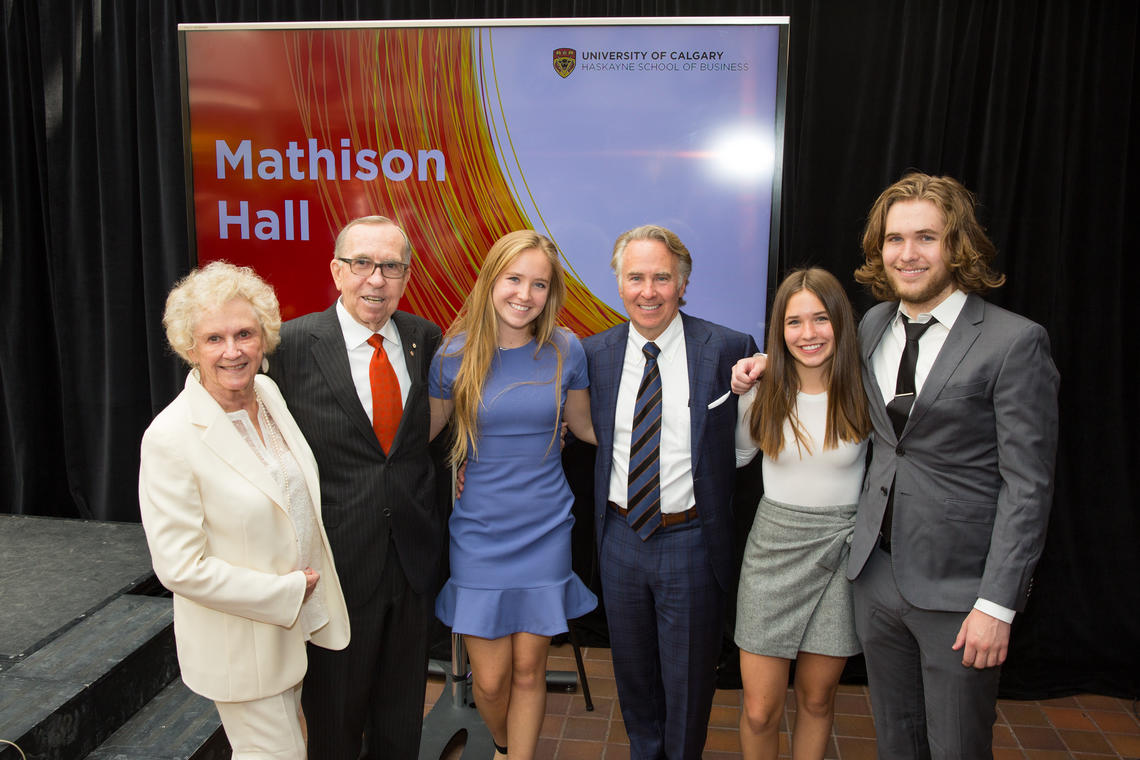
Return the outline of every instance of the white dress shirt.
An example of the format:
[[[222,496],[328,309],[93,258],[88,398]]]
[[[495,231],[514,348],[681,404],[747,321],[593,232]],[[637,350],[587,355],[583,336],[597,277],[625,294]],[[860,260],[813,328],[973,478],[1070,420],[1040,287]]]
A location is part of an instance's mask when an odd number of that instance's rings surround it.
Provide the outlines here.
[[[926,323],[932,316],[939,321],[925,331],[919,341],[919,353],[916,365],[915,378],[916,399],[920,394],[926,379],[949,333],[966,302],[966,293],[956,289],[930,312],[917,315],[912,321]],[[896,316],[872,355],[872,365],[885,402],[889,403],[894,397],[899,367],[906,340],[904,322],[908,317],[900,303]]]
[[[919,353],[916,365],[915,378],[916,400],[920,397],[926,379],[967,299],[966,293],[956,289],[928,313],[919,314],[912,321],[925,323],[933,316],[939,323],[927,329],[919,340]],[[896,317],[872,354],[872,367],[885,402],[889,403],[894,396],[899,366],[906,341],[904,323],[909,318],[900,304]],[[979,597],[973,608],[1010,624],[1015,617],[1015,611]]]
[[[371,423],[373,408],[369,369],[374,349],[367,341],[374,333],[351,316],[338,298],[336,305],[336,311],[346,347],[352,379],[362,405]],[[401,405],[406,405],[411,380],[407,367],[399,333],[390,318],[377,333],[382,337],[385,352],[396,375],[401,390]]]
[[[662,387],[662,423],[660,445],[660,484],[662,513],[676,513],[688,510],[695,504],[691,459],[691,433],[689,407],[689,380],[683,321],[678,313],[659,337],[654,342],[660,349],[658,361]],[[609,500],[620,506],[628,506],[628,472],[632,427],[637,391],[641,381],[646,360],[642,348],[647,341],[631,323],[617,400],[614,427],[613,459],[609,489]]]

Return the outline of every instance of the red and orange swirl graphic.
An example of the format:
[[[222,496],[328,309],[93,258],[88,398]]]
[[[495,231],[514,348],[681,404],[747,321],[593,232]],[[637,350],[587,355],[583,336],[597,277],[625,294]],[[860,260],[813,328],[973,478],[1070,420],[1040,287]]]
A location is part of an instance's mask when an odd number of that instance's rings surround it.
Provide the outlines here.
[[[497,159],[487,113],[487,97],[481,85],[484,62],[476,40],[477,30],[451,28],[310,30],[282,33],[297,112],[306,137],[335,150],[346,136],[355,150],[370,146],[380,154],[396,149],[416,158],[421,150],[439,150],[446,158],[446,180],[373,181],[317,178],[319,203],[329,229],[337,230],[354,217],[377,213],[392,217],[407,231],[416,249],[415,268],[401,306],[445,326],[450,324],[474,282],[485,253],[498,238],[511,230],[533,228],[533,223],[518,206]],[[623,320],[622,316],[595,297],[574,274],[570,261],[564,261],[568,275],[567,301],[560,322],[581,336],[591,335]]]

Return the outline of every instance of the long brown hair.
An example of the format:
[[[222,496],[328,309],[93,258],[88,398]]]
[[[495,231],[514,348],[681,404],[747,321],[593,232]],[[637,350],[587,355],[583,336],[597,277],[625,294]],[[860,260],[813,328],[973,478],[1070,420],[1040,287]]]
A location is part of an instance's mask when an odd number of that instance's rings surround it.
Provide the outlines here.
[[[870,288],[878,300],[898,300],[886,274],[882,255],[887,214],[894,203],[919,200],[931,202],[942,214],[945,224],[942,241],[947,267],[957,287],[964,292],[981,294],[1004,284],[1005,276],[990,267],[997,250],[976,217],[974,195],[955,179],[947,176],[935,176],[914,172],[906,175],[882,192],[870,210],[862,240],[865,263],[854,271],[856,281]]]
[[[796,401],[800,386],[796,364],[784,340],[784,326],[789,299],[796,293],[807,290],[819,298],[827,313],[833,330],[834,352],[827,368],[825,380],[828,396],[827,419],[823,449],[836,449],[840,441],[859,442],[869,434],[871,426],[861,375],[857,333],[853,310],[844,290],[833,274],[821,268],[795,269],[783,281],[777,290],[769,322],[767,343],[768,363],[751,410],[750,431],[753,439],[766,456],[774,459],[784,447],[784,422],[790,420],[798,449],[811,451],[806,431],[798,418]]]
[[[557,330],[557,318],[565,300],[566,289],[564,271],[554,244],[546,237],[531,230],[521,230],[506,234],[493,244],[484,261],[473,288],[446,334],[444,356],[463,356],[452,389],[454,404],[453,422],[454,438],[450,451],[452,462],[463,461],[469,446],[477,453],[478,412],[483,400],[483,390],[499,345],[498,323],[492,299],[495,282],[520,255],[529,250],[538,250],[545,255],[551,266],[547,300],[543,310],[531,324],[535,339],[535,357],[548,344],[556,351],[557,365],[553,381],[556,403],[553,444],[559,434],[561,386],[563,354],[554,338]],[[464,342],[453,350],[450,346],[462,334]]]

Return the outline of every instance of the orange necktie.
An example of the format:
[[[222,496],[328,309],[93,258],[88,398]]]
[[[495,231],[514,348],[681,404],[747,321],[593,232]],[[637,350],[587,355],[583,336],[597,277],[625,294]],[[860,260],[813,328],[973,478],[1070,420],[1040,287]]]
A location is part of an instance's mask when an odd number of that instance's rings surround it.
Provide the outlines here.
[[[373,427],[378,440],[386,454],[390,451],[402,414],[402,404],[400,388],[396,375],[383,347],[383,338],[375,333],[366,341],[375,349],[370,363],[369,372],[373,409]]]

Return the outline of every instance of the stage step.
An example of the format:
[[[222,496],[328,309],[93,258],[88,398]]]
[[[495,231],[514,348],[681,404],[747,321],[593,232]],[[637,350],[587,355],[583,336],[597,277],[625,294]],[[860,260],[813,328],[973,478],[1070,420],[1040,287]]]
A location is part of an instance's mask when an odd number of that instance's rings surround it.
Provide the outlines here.
[[[114,599],[47,644],[0,673],[0,737],[17,743],[27,757],[39,760],[78,760],[92,751],[179,675],[174,647],[171,600],[164,598],[126,595]],[[17,749],[0,744],[0,760],[19,760]]]
[[[230,749],[213,702],[190,691],[180,680],[176,679],[92,753],[85,760],[224,760],[230,757]]]

